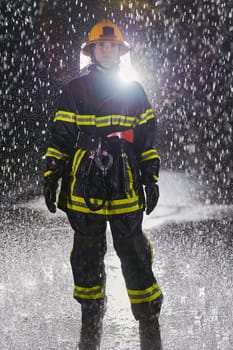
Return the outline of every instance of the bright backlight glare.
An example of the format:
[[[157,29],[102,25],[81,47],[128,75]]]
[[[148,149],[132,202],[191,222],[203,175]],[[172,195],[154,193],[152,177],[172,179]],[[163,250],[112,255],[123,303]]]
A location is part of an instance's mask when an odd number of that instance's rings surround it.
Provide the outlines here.
[[[91,59],[90,57],[85,55],[81,52],[80,55],[80,70],[81,70],[85,67],[89,65],[91,63]]]
[[[133,68],[130,55],[130,52],[127,52],[127,53],[121,56],[120,59],[120,63],[119,67],[120,69],[119,74],[120,80],[124,82],[139,81],[139,77],[135,69]],[[91,61],[90,57],[86,56],[81,53],[80,54],[80,71],[91,63]]]
[[[120,57],[120,77],[122,81],[127,82],[135,81],[139,81],[139,77],[138,74],[134,68],[133,68],[131,60],[130,52],[128,52]]]

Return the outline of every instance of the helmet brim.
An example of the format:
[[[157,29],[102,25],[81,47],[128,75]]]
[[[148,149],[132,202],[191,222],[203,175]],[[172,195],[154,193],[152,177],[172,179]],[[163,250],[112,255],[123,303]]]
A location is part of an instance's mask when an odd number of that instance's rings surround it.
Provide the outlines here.
[[[95,43],[102,41],[100,42],[107,41],[112,41],[120,46],[120,56],[125,54],[126,53],[130,50],[130,46],[128,42],[124,41],[123,42],[121,41],[115,40],[104,39],[100,40],[95,40],[89,41],[87,44],[86,42],[82,44],[81,48],[81,52],[86,56],[91,56],[91,46],[97,44]]]

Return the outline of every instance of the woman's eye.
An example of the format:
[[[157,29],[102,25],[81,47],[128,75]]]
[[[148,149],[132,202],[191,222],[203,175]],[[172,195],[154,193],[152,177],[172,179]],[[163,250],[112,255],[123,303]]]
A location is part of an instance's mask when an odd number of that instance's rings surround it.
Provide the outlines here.
[[[98,42],[100,43],[96,43],[96,46],[100,48],[103,48],[104,47],[104,43],[102,42]]]

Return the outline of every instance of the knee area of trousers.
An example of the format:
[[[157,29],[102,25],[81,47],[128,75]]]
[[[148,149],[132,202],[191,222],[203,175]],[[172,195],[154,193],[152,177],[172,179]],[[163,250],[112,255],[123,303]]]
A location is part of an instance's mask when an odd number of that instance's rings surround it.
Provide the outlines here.
[[[100,234],[86,235],[81,234],[79,231],[75,231],[74,240],[74,247],[77,246],[80,248],[81,247],[91,248],[93,247],[98,250],[99,249],[103,250],[105,253],[107,248],[106,239],[105,235]]]
[[[135,233],[133,236],[129,237],[116,238],[114,241],[114,245],[117,247],[123,248],[124,246],[129,247],[136,246],[140,247],[143,243],[143,245],[147,244],[147,241],[144,236],[142,232],[137,232],[139,233]]]
[[[142,233],[138,233],[138,234],[130,238],[117,240],[117,238],[114,242],[114,247],[116,250],[118,254],[123,254],[121,255],[127,254],[130,252],[135,252],[135,254],[139,255],[143,254],[144,257],[145,253],[149,258],[151,255],[151,249],[146,238],[145,237]]]

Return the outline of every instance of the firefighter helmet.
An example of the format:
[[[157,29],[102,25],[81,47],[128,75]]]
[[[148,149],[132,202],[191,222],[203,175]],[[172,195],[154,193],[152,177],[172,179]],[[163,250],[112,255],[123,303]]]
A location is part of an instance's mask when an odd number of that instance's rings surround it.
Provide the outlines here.
[[[120,46],[120,55],[122,55],[126,53],[130,48],[129,44],[124,40],[121,32],[118,26],[111,21],[107,19],[103,19],[95,25],[93,27],[90,32],[89,32],[87,41],[82,45],[81,49],[83,54],[87,56],[91,56],[91,51],[90,49],[92,44],[94,44],[100,41],[113,41],[119,44]]]

